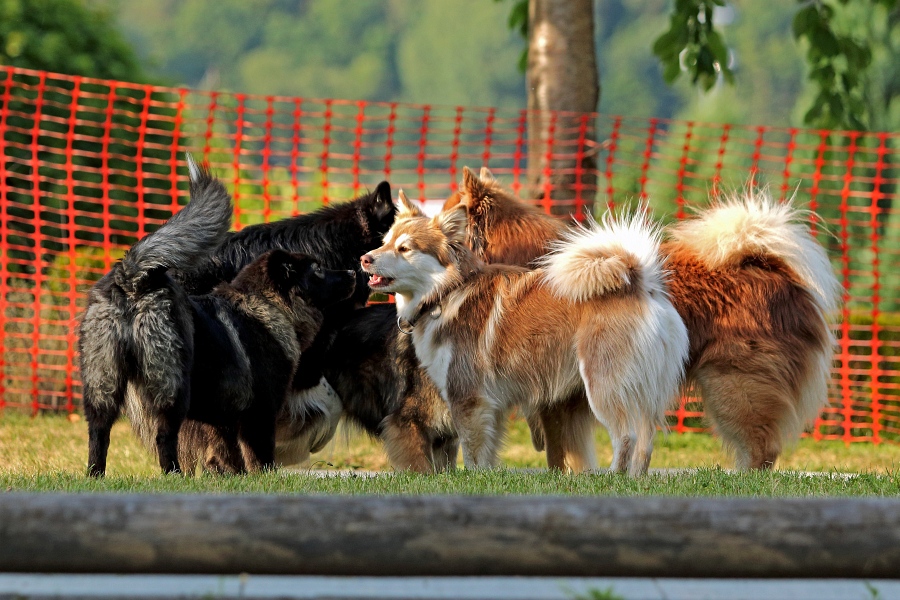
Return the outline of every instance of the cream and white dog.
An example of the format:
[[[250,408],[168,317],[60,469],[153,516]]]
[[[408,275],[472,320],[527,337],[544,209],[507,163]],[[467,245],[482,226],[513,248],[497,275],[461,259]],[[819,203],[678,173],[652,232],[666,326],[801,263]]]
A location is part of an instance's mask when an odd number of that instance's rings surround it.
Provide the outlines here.
[[[361,257],[363,269],[371,275],[369,285],[375,291],[396,293],[400,328],[411,333],[417,355],[447,402],[459,434],[466,467],[494,467],[505,432],[505,417],[514,405],[530,415],[585,390],[594,415],[609,431],[613,445],[612,469],[640,476],[648,470],[656,428],[664,425],[664,412],[676,396],[688,350],[686,327],[668,299],[662,262],[659,257],[659,228],[649,225],[641,213],[624,219],[608,215],[601,222],[574,229],[534,270],[483,263],[466,245],[466,212],[459,208],[428,218],[400,192],[400,210],[383,246]],[[477,185],[478,177],[465,169],[463,185]]]

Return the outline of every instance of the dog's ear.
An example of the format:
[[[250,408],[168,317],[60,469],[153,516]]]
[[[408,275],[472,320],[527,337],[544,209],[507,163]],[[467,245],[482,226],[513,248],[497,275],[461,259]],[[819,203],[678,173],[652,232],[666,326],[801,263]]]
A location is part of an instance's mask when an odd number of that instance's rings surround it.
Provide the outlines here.
[[[497,183],[492,179],[483,179],[477,175],[472,170],[467,167],[463,167],[463,179],[459,186],[460,204],[464,204],[471,214],[479,214],[489,210],[494,192],[493,186]],[[486,171],[490,174],[485,168],[481,171]]]
[[[395,213],[395,208],[392,199],[390,182],[386,181],[382,181],[377,186],[373,194],[376,204],[375,213],[377,218],[381,220]]]
[[[399,209],[397,216],[399,218],[403,218],[424,217],[425,215],[418,205],[409,200],[401,188],[398,193]]]
[[[452,242],[461,244],[465,244],[467,222],[467,212],[464,206],[460,205],[453,209],[438,214],[434,219],[436,224],[447,238]]]
[[[482,188],[480,178],[468,167],[464,165],[462,180],[459,187],[459,192],[462,194],[468,194],[475,195],[471,192],[477,192]]]
[[[496,179],[491,172],[486,166],[482,166],[480,170],[480,174],[479,178],[485,182],[492,182],[496,181]]]
[[[458,192],[453,192],[447,199],[442,206],[441,212],[445,212],[455,208],[460,205],[465,205],[465,197]]]
[[[283,284],[295,280],[299,273],[299,264],[295,257],[289,253],[281,249],[277,249],[270,252],[267,261],[267,266],[266,270],[274,283]]]
[[[484,180],[467,167],[463,167],[463,176],[462,181],[459,187],[459,194],[462,196],[461,203],[466,205],[470,210],[477,210],[490,196],[489,190],[490,186],[494,183],[493,179]]]

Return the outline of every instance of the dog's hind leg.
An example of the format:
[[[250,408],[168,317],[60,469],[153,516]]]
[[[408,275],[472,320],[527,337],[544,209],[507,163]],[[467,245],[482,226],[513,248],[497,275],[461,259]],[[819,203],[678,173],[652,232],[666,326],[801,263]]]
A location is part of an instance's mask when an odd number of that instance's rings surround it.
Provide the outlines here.
[[[186,415],[187,398],[180,397],[173,405],[158,411],[156,417],[157,428],[155,442],[160,466],[165,473],[174,473],[181,472],[178,454],[178,435]],[[188,393],[183,391],[180,395],[185,395]]]
[[[111,428],[121,412],[121,404],[124,400],[124,390],[115,394],[116,397],[100,401],[85,385],[84,390],[84,409],[89,431],[88,475],[94,477],[101,477],[105,475],[106,470]],[[117,398],[121,396],[121,401]]]
[[[579,357],[579,369],[585,388],[591,410],[596,418],[606,427],[611,439],[613,455],[609,470],[616,472],[627,472],[634,449],[634,435],[629,426],[629,419],[623,399],[617,395],[618,390],[612,389],[609,383],[610,378],[595,372],[587,365],[596,363],[596,360],[587,361]],[[579,354],[593,358],[592,355],[579,349]]]
[[[125,404],[128,367],[125,359],[127,334],[122,327],[123,315],[109,304],[99,303],[87,308],[80,330],[79,349],[81,356],[81,367],[83,406],[89,430],[88,476],[99,477],[105,475],[112,426],[120,414]]]
[[[782,449],[782,434],[779,424],[788,416],[793,416],[792,392],[779,385],[777,378],[745,373],[723,372],[708,369],[697,374],[697,379],[708,416],[713,423],[716,431],[722,438],[725,446],[734,452],[736,467],[740,469],[772,469]]]
[[[631,462],[634,451],[635,441],[634,436],[625,424],[626,420],[623,415],[612,419],[608,419],[606,426],[610,436],[613,449],[613,454],[610,466],[610,471],[617,472],[626,472]]]
[[[652,419],[646,417],[637,425],[634,437],[634,447],[633,452],[630,458],[628,469],[629,475],[636,477],[637,476],[645,475],[648,471],[652,455],[654,438],[656,431],[656,427]]]
[[[596,469],[597,465],[594,441],[594,430],[596,422],[584,391],[580,389],[564,400],[541,409],[539,414],[546,444],[548,468],[566,471],[579,472]]]

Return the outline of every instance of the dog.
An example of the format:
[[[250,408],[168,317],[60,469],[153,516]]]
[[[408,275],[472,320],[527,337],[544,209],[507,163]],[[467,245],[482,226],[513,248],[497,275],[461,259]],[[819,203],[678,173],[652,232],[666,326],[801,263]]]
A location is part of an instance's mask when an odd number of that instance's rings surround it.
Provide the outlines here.
[[[583,388],[595,417],[608,428],[613,444],[612,470],[638,476],[648,471],[656,427],[664,425],[664,413],[679,387],[689,346],[685,326],[667,298],[663,266],[658,252],[658,231],[647,225],[641,214],[619,220],[611,216],[568,234],[534,271],[507,265],[487,265],[466,246],[466,209],[450,210],[430,219],[400,193],[401,208],[384,244],[360,259],[372,290],[395,293],[401,325],[410,332],[416,353],[447,403],[462,446],[464,463],[468,468],[494,467],[504,435],[505,415],[516,404],[531,413],[569,398]],[[483,188],[483,182],[466,169],[462,186]]]
[[[841,290],[824,249],[813,239],[803,221],[804,213],[789,203],[778,203],[763,191],[749,189],[746,193],[712,204],[694,217],[669,227],[660,248],[671,274],[668,283],[673,304],[687,326],[691,350],[685,364],[685,387],[693,386],[701,395],[708,418],[741,469],[771,469],[785,446],[797,439],[806,424],[812,421],[826,403],[834,341],[826,318],[837,309]],[[521,201],[503,189],[486,169],[482,169],[478,185],[466,185],[446,201],[443,211],[463,206],[467,214],[466,239],[477,254],[491,262],[530,265],[571,230],[562,222]],[[548,453],[567,454],[547,434]],[[574,399],[573,410],[584,400]],[[531,422],[533,432],[540,424]],[[566,460],[585,460],[569,456]]]
[[[325,376],[340,397],[346,419],[383,443],[388,458],[394,469],[427,473],[455,470],[458,451],[458,439],[447,408],[437,388],[419,363],[410,337],[398,329],[396,307],[392,304],[374,304],[356,312],[348,323],[339,330],[326,356]]]
[[[89,428],[88,475],[105,475],[111,426],[124,409],[139,437],[157,456],[163,472],[180,472],[179,432],[186,419],[203,423],[217,433],[217,445],[229,450],[219,457],[225,470],[274,468],[275,416],[285,402],[302,353],[311,345],[324,320],[323,308],[351,297],[355,289],[356,271],[325,270],[310,257],[278,251],[263,254],[239,272],[231,283],[220,285],[208,295],[192,296],[168,272],[189,269],[225,240],[231,221],[231,199],[224,187],[206,168],[200,168],[188,156],[191,202],[156,231],[137,242],[91,290],[78,332],[85,413]]]
[[[302,356],[292,382],[292,395],[279,414],[277,430],[276,462],[284,466],[306,461],[311,452],[318,452],[332,438],[343,411],[340,399],[323,375],[326,364],[326,353],[337,332],[368,300],[367,278],[359,268],[359,256],[378,246],[393,222],[395,211],[389,182],[383,181],[372,191],[349,202],[335,203],[310,213],[275,222],[253,225],[227,235],[205,258],[174,272],[174,276],[190,293],[203,295],[221,283],[231,281],[241,269],[263,253],[276,249],[305,254],[316,258],[323,268],[357,271],[357,286],[351,297],[326,309],[324,322],[311,347]],[[192,427],[185,428],[182,444],[183,452],[214,470],[225,448],[215,448],[202,428]]]

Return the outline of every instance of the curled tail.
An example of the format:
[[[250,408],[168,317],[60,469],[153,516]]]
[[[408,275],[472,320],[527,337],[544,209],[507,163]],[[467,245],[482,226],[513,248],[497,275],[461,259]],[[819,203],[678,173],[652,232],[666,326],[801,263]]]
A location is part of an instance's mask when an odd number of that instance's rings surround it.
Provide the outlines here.
[[[724,267],[738,267],[749,258],[778,258],[791,270],[812,295],[819,309],[824,313],[832,312],[838,307],[841,287],[834,275],[833,269],[824,249],[811,234],[806,223],[808,214],[796,208],[789,202],[782,203],[773,199],[767,190],[751,190],[715,204],[704,210],[695,218],[680,222],[669,230],[674,241],[695,255],[711,270]]]
[[[231,198],[223,184],[213,176],[205,166],[200,166],[187,154],[190,177],[190,189],[191,201],[157,230],[138,241],[125,255],[115,276],[116,283],[127,292],[138,293],[152,285],[153,275],[172,268],[185,269],[210,252],[223,241],[231,225],[232,211]]]
[[[616,216],[608,212],[599,223],[592,220],[585,226],[579,225],[566,232],[561,240],[554,244],[551,252],[537,261],[545,270],[545,280],[553,292],[559,297],[578,302],[612,293],[665,291],[665,271],[659,254],[660,228],[647,220],[645,212],[640,211],[628,216]]]

